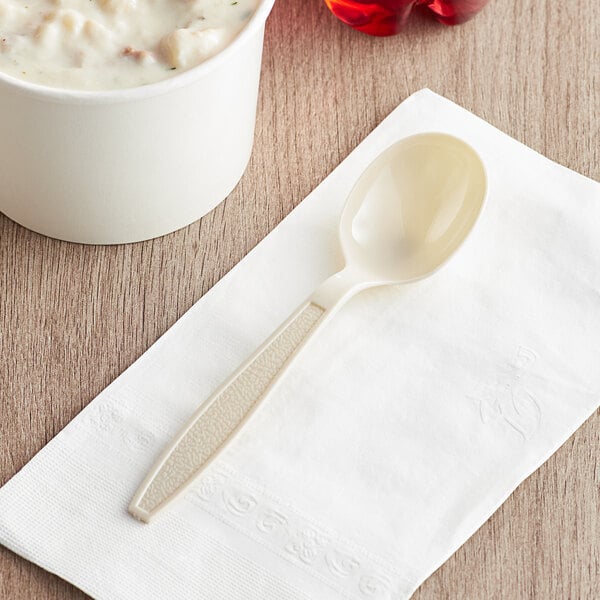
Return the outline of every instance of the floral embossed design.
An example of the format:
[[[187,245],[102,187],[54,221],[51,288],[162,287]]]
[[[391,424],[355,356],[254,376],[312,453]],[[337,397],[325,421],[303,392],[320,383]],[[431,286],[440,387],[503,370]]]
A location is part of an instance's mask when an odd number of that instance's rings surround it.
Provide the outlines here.
[[[206,474],[201,477],[199,482],[190,490],[186,496],[189,500],[196,504],[209,501],[221,488],[226,477],[225,475],[217,473],[218,474]]]
[[[98,433],[105,434],[114,434],[112,439],[121,441],[128,451],[141,452],[146,450],[153,444],[155,437],[152,433],[146,430],[137,428],[129,424],[124,418],[120,410],[114,401],[109,403],[102,403],[92,407],[85,417],[86,422],[94,428]]]
[[[530,439],[539,426],[541,418],[541,409],[536,399],[529,391],[523,381],[526,374],[537,359],[537,355],[531,349],[520,346],[512,360],[501,372],[494,383],[483,383],[470,395],[479,402],[480,416],[481,420],[484,424],[494,420],[500,421],[508,426],[524,440]]]
[[[132,431],[125,429],[122,434],[123,441],[133,450],[138,451],[146,450],[151,445],[154,440],[154,436],[150,432],[144,431]]]
[[[260,514],[256,522],[256,527],[261,531],[265,533],[271,532],[279,528],[287,525],[288,521],[284,515],[274,510],[268,509]]]
[[[233,515],[240,516],[252,511],[257,504],[257,501],[255,497],[249,494],[232,489],[223,490],[223,498],[226,509]]]
[[[399,573],[390,565],[383,565],[381,560],[356,547],[330,535],[307,518],[258,487],[251,485],[244,477],[235,477],[235,472],[222,466],[217,470],[205,474],[185,496],[188,501],[273,551],[282,558],[309,570],[313,575],[344,597],[355,599],[359,597],[376,600],[391,599],[392,579],[399,582]],[[381,569],[385,570],[386,576],[382,575]]]
[[[286,552],[293,555],[305,564],[311,564],[318,555],[322,552],[323,548],[328,542],[328,538],[313,528],[307,528],[294,531],[285,547]]]
[[[358,560],[351,556],[343,553],[336,550],[332,549],[325,556],[326,563],[330,571],[335,575],[342,577],[347,577],[355,574],[360,569],[360,564]]]
[[[117,408],[110,404],[103,403],[92,408],[92,411],[88,418],[90,423],[99,431],[105,432],[107,433],[113,431],[118,424],[122,422],[123,418]]]
[[[390,598],[391,593],[389,580],[373,575],[365,575],[360,578],[359,587],[360,592],[366,597],[370,599],[379,599]]]

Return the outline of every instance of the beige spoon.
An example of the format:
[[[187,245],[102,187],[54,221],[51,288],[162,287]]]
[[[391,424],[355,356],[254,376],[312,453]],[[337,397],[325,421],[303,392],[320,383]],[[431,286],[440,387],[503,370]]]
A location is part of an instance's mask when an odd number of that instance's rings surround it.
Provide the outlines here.
[[[361,175],[350,194],[341,217],[339,233],[346,264],[342,270],[325,281],[315,292],[197,411],[158,460],[137,491],[129,507],[129,513],[146,523],[182,492],[220,451],[241,427],[279,379],[299,351],[319,328],[354,294],[368,287],[411,282],[429,276],[447,261],[469,234],[481,211],[486,193],[486,174],[480,158],[472,148],[454,136],[438,133],[425,133],[403,139],[380,154]]]

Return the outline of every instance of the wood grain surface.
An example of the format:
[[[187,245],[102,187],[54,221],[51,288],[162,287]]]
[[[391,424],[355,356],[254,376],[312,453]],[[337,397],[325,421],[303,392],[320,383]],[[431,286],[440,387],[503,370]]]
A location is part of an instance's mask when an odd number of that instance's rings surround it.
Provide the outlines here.
[[[371,38],[345,27],[329,14],[322,0],[278,0],[267,27],[255,149],[251,163],[239,186],[224,203],[199,222],[161,239],[117,247],[87,247],[44,238],[0,217],[0,484],[5,482],[273,228],[402,100],[425,85],[448,97],[552,159],[593,178],[600,179],[600,2],[585,0],[493,0],[475,20],[456,28],[443,27],[417,14],[402,35],[384,39]],[[600,597],[600,413],[596,413],[547,463],[522,484],[493,517],[418,590],[415,599],[595,599]],[[0,549],[0,598],[10,600],[82,600],[84,593],[4,549]]]

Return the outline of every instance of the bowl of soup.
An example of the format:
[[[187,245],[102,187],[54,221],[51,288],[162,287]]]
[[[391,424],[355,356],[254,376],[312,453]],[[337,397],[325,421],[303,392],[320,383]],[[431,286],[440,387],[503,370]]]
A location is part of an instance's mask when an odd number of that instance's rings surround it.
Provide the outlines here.
[[[30,0],[0,0],[0,212],[31,230],[59,239],[90,244],[128,243],[160,236],[195,222],[222,201],[236,186],[246,167],[252,150],[265,22],[275,0]]]

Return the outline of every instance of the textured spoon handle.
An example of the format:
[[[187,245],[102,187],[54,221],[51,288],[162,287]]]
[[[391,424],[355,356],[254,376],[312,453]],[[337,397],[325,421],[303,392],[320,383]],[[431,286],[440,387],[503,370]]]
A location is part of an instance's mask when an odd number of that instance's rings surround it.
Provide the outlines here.
[[[138,490],[129,507],[129,511],[134,517],[147,522],[188,486],[201,471],[219,452],[230,438],[244,423],[280,377],[291,360],[313,333],[327,311],[316,304],[309,302],[292,315],[222,387],[200,407],[169,447],[159,459]]]

